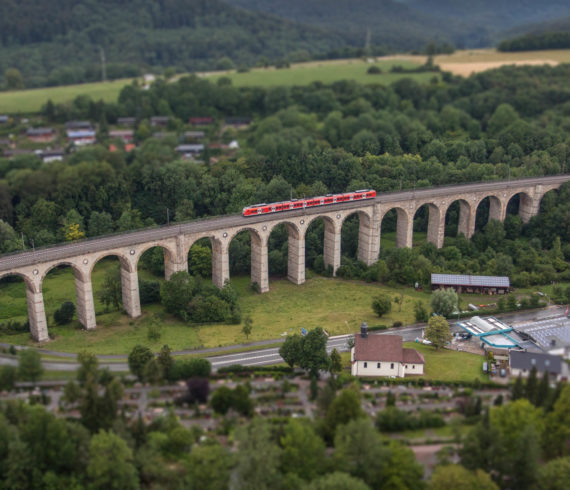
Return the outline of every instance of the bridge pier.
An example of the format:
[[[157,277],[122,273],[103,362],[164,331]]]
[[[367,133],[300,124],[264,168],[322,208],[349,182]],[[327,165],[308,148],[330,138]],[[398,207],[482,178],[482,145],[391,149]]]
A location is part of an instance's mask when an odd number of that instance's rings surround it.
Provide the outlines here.
[[[165,249],[164,257],[165,271],[165,279],[169,280],[174,273],[182,271],[188,271],[188,254],[186,249],[184,236],[176,236],[176,257],[172,257]]]
[[[410,218],[407,212],[400,208],[396,208],[397,216],[396,246],[398,248],[406,247],[411,248],[413,241],[413,218],[414,217]]]
[[[251,237],[251,284],[258,283],[260,293],[264,293],[269,291],[268,264],[268,252],[267,237],[259,237],[254,233],[250,233]]]
[[[458,230],[458,234],[464,234],[467,239],[471,238],[475,230],[475,222],[477,206],[472,206],[468,203],[460,199],[459,204],[460,210],[459,215]]]
[[[299,232],[295,227],[287,223],[286,223],[288,234],[288,279],[293,283],[298,285],[305,283],[305,238],[304,233]]]
[[[427,241],[439,248],[443,247],[445,228],[445,212],[442,212],[439,207],[429,204],[428,206],[429,212],[427,236]]]
[[[380,249],[380,223],[376,212],[374,212],[373,217],[369,218],[365,213],[359,213],[359,229],[358,248],[357,255],[358,259],[370,266],[378,260]]]
[[[499,222],[504,222],[506,215],[506,211],[507,205],[502,202],[498,197],[491,196],[489,200],[490,201],[489,216],[489,221],[494,220],[501,221]]]
[[[540,200],[530,196],[525,193],[520,193],[519,215],[523,223],[527,223],[532,217],[538,214],[540,206]]]
[[[78,319],[85,329],[90,330],[96,328],[96,319],[93,294],[92,283],[89,277],[85,278],[76,271],[75,274],[75,285],[76,293],[77,311]]]
[[[32,338],[37,342],[44,342],[49,340],[43,296],[42,292],[35,292],[30,286],[26,285],[26,293],[29,325]]]
[[[140,298],[139,293],[138,274],[136,268],[132,271],[125,268],[121,264],[122,301],[124,310],[130,318],[135,318],[141,315]]]
[[[226,282],[230,280],[229,271],[229,244],[216,239],[212,239],[212,283],[219,288],[222,288]]]
[[[336,272],[340,266],[341,262],[341,231],[337,228],[332,220],[326,219],[324,220],[324,261],[325,267],[331,266],[333,271],[333,276],[336,276]]]

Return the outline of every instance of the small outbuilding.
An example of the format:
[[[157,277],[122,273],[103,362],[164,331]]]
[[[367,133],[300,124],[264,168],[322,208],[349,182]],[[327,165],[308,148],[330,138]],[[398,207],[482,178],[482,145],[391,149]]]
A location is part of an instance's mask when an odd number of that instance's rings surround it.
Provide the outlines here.
[[[354,346],[351,350],[351,374],[355,376],[385,376],[404,377],[408,375],[423,375],[425,362],[423,355],[414,349],[403,348],[403,340],[401,336],[393,335],[368,335],[368,326],[363,322],[360,335],[355,336]]]

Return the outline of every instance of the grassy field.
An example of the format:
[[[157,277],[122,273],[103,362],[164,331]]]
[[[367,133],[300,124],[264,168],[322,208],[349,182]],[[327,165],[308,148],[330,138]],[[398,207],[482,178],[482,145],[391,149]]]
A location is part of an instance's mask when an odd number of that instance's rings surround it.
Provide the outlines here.
[[[327,83],[345,79],[366,83],[389,84],[404,77],[409,76],[421,82],[427,82],[433,77],[433,73],[402,74],[394,73],[385,73],[394,65],[409,67],[417,66],[417,61],[410,61],[406,59],[381,61],[376,64],[385,72],[379,75],[367,75],[366,71],[370,64],[358,59],[344,60],[324,61],[293,64],[290,69],[279,69],[269,68],[252,69],[249,73],[223,72],[213,72],[202,75],[214,81],[223,76],[231,78],[234,86],[262,86],[267,87],[281,85],[305,85],[315,81],[320,81]],[[55,103],[65,102],[73,99],[79,95],[88,95],[96,100],[102,99],[107,102],[115,102],[122,88],[127,84],[131,83],[132,79],[123,79],[110,82],[105,82],[7,92],[0,92],[0,113],[19,114],[37,113],[49,98]]]
[[[348,60],[342,60],[302,63],[295,64],[286,69],[264,68],[256,68],[244,73],[238,73],[234,71],[221,74],[214,72],[206,76],[214,81],[222,77],[230,78],[234,86],[260,86],[265,87],[282,86],[305,85],[318,81],[328,84],[340,80],[352,80],[365,84],[375,83],[387,85],[405,77],[411,77],[420,82],[427,82],[433,77],[435,73],[389,73],[390,68],[396,64],[408,68],[419,66],[417,62],[413,61],[392,59],[373,63],[382,70],[382,74],[372,75],[367,74],[367,70],[372,64],[359,59],[352,59]]]
[[[328,83],[345,79],[365,83],[377,83],[386,85],[404,77],[411,77],[421,82],[427,82],[433,77],[434,73],[397,74],[388,72],[393,65],[412,67],[425,62],[426,56],[399,55],[380,58],[376,63],[384,72],[378,75],[369,75],[365,72],[371,64],[360,59],[317,61],[292,64],[289,69],[255,68],[246,73],[238,73],[236,71],[203,73],[202,75],[215,81],[222,76],[231,78],[234,86],[260,86],[269,87],[281,85],[304,85],[317,81]],[[102,99],[108,102],[116,101],[120,91],[132,79],[124,79],[101,83],[95,83],[7,92],[0,92],[0,113],[25,114],[38,112],[48,99],[58,103],[71,100],[80,95],[88,95],[96,100]],[[492,49],[455,51],[452,55],[437,55],[434,60],[444,70],[457,74],[467,76],[472,72],[477,72],[507,64],[553,64],[570,62],[570,50],[532,51],[528,52],[502,53]]]
[[[270,292],[262,295],[254,293],[249,286],[249,277],[233,278],[232,283],[239,293],[243,316],[250,316],[253,320],[253,331],[248,341],[274,339],[286,334],[299,332],[301,328],[323,327],[332,335],[357,332],[361,322],[365,321],[372,325],[384,324],[391,325],[395,320],[406,324],[414,322],[413,305],[418,300],[429,302],[429,294],[408,288],[388,286],[320,277],[309,277],[305,284],[297,286],[284,279],[270,279]],[[98,328],[93,331],[82,331],[77,320],[66,326],[53,326],[53,313],[65,300],[75,301],[74,279],[71,270],[67,268],[52,271],[45,279],[43,289],[50,334],[55,339],[48,344],[55,351],[76,352],[85,349],[101,354],[127,354],[137,343],[147,345],[157,352],[166,343],[174,350],[224,346],[247,342],[240,325],[210,325],[190,326],[163,312],[160,305],[143,306],[143,316],[133,320],[118,311],[105,312],[97,293],[100,289],[105,271],[117,265],[115,260],[99,262],[93,273],[93,282]],[[26,301],[24,284],[20,282],[9,283],[3,282],[0,286],[0,323],[9,319],[23,321],[26,317]],[[392,312],[381,318],[376,317],[371,310],[371,299],[380,292],[385,292],[395,297],[404,292],[404,300],[401,311],[398,304],[393,304]],[[28,333],[14,335],[0,337],[0,341],[16,344],[32,344]],[[147,339],[149,325],[159,325],[162,338],[153,342]],[[484,297],[469,297],[469,301],[483,302]],[[145,279],[149,274],[141,269],[140,276]]]
[[[95,100],[103,100],[106,102],[116,102],[120,91],[125,85],[131,83],[132,79],[122,79],[108,82],[91,83],[74,85],[7,92],[0,92],[0,113],[18,114],[19,113],[25,114],[39,112],[44,104],[50,99],[55,103],[60,103],[72,100],[79,95],[88,95]]]

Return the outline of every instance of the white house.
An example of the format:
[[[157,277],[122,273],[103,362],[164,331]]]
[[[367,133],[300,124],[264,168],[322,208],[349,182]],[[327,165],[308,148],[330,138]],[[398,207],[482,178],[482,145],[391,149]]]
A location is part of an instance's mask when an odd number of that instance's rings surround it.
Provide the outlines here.
[[[392,335],[374,335],[368,336],[366,323],[362,323],[360,335],[355,336],[355,343],[351,351],[351,374],[355,376],[387,376],[404,377],[408,375],[423,375],[425,362],[423,355],[414,349],[402,348],[402,336]]]

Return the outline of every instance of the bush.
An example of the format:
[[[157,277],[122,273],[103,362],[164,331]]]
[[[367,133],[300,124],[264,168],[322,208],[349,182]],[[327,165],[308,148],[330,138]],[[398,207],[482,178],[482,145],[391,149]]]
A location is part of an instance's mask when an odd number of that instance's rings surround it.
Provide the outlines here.
[[[209,376],[211,372],[211,364],[207,359],[198,358],[194,359],[178,360],[174,362],[174,365],[172,377],[174,381],[196,377],[203,377],[205,378]]]
[[[393,321],[392,328],[396,328],[404,326],[402,325],[404,324],[400,321],[395,321],[394,323]]]
[[[206,403],[210,391],[209,382],[208,378],[198,377],[194,377],[187,380],[188,396],[187,401],[190,403]]]
[[[371,75],[377,74],[381,74],[382,72],[381,68],[380,67],[376,65],[371,65],[367,70],[367,74],[373,74]]]
[[[57,325],[64,325],[70,323],[73,318],[75,311],[75,306],[73,302],[66,301],[61,305],[59,309],[54,312],[54,320]]]
[[[141,305],[156,303],[160,303],[161,299],[160,292],[160,283],[157,281],[153,281],[139,280],[139,287],[140,301]]]
[[[391,297],[385,294],[381,294],[375,298],[372,303],[372,308],[376,314],[380,317],[385,314],[390,312],[392,305]]]
[[[154,357],[152,351],[147,347],[140,345],[136,345],[132,350],[128,357],[128,363],[130,371],[141,381],[144,377],[146,364]]]

